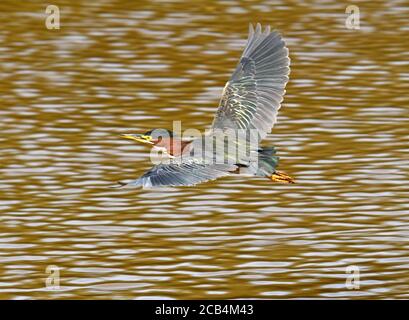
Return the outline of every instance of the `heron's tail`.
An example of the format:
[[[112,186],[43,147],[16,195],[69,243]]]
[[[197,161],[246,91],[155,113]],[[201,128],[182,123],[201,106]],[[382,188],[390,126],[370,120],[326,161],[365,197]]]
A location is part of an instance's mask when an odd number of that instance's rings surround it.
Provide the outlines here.
[[[257,176],[265,177],[269,177],[277,170],[275,170],[278,165],[279,157],[275,156],[276,151],[274,147],[267,147],[263,148],[258,149],[258,155],[257,170],[255,174]]]
[[[265,147],[267,148],[262,148],[258,150],[258,166],[256,176],[261,176],[266,177],[270,179],[275,182],[290,183],[295,183],[294,179],[289,176],[283,172],[275,171],[278,165],[279,157],[275,156],[276,152],[275,147]]]

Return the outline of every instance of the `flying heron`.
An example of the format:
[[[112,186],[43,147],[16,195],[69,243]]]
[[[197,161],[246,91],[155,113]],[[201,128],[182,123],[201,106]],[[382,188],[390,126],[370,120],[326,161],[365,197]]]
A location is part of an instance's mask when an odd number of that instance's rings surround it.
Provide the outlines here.
[[[153,187],[170,186],[188,186],[230,175],[243,173],[268,178],[275,182],[294,183],[293,179],[285,173],[276,171],[278,164],[275,147],[259,147],[258,144],[271,130],[276,121],[277,114],[285,93],[285,88],[290,70],[290,61],[287,48],[279,33],[275,31],[271,31],[269,25],[263,30],[259,23],[255,28],[250,24],[247,44],[235,70],[224,88],[220,103],[210,130],[203,137],[186,139],[175,135],[169,130],[157,129],[151,130],[143,134],[125,134],[121,136],[145,144],[164,152],[168,155],[167,160],[155,165],[139,178],[128,183],[120,182],[118,187],[129,186]],[[223,149],[224,161],[215,161],[215,152],[213,147],[216,140],[223,140],[227,136],[232,136],[239,131],[247,133],[235,139],[233,145],[247,145],[246,152],[231,151]],[[230,161],[225,161],[227,157]]]

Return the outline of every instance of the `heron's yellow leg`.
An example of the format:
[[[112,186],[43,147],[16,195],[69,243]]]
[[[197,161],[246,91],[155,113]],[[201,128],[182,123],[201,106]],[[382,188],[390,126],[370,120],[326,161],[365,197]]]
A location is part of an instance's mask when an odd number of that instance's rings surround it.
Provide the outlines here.
[[[288,183],[295,183],[294,179],[286,174],[287,173],[276,171],[275,173],[271,175],[270,179],[275,182]]]

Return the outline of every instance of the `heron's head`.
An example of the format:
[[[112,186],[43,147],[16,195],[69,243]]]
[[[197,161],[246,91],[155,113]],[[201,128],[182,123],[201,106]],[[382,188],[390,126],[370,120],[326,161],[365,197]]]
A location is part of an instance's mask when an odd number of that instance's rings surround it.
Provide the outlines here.
[[[149,130],[148,132],[141,134],[124,134],[120,136],[127,139],[129,139],[134,140],[141,143],[145,144],[154,145],[161,141],[163,139],[171,138],[174,136],[173,135],[172,131],[165,129],[152,129],[154,130]]]

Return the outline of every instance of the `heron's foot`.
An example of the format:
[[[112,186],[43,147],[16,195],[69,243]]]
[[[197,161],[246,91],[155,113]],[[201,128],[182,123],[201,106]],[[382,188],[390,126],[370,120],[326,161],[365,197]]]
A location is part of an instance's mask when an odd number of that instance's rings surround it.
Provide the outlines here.
[[[270,176],[270,179],[275,182],[286,183],[295,183],[295,180],[291,177],[286,174],[287,173],[276,171],[275,173]]]

